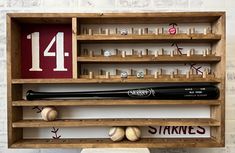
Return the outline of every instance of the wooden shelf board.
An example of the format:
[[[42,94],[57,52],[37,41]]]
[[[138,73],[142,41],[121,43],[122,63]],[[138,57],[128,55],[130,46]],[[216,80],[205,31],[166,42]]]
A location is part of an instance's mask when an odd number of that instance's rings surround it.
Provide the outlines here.
[[[157,63],[173,63],[178,62],[185,63],[189,62],[200,63],[207,63],[218,62],[222,59],[221,58],[220,56],[208,56],[196,55],[188,57],[186,56],[188,55],[176,55],[172,57],[170,55],[166,55],[162,56],[154,57],[154,55],[143,55],[143,57],[139,57],[136,55],[128,55],[124,58],[123,58],[120,56],[109,56],[111,57],[97,56],[92,57],[86,56],[78,57],[78,62],[87,63],[100,63],[104,64],[117,63]]]
[[[22,18],[16,18],[14,19],[20,23],[25,24],[71,24],[72,22],[71,18],[61,17],[56,17],[52,18],[48,17],[40,18],[33,18],[26,17]]]
[[[82,84],[91,83],[200,83],[198,82],[207,83],[220,83],[221,81],[221,79],[215,78],[176,78],[169,79],[168,77],[164,78],[156,78],[158,79],[153,78],[143,79],[139,79],[135,77],[129,79],[113,78],[108,79],[104,78],[91,79],[84,77],[85,78],[73,79],[30,79],[12,79],[12,84],[66,84],[71,84],[78,83]]]
[[[129,100],[121,99],[123,100],[113,99],[85,99],[83,100],[49,100],[51,101],[45,100],[28,101],[26,100],[14,101],[12,102],[12,106],[118,106],[123,105],[121,106],[128,105],[220,105],[221,101],[219,100],[140,100],[132,99],[134,100]]]
[[[66,19],[65,23],[70,22],[66,20],[68,20],[74,17],[76,17],[79,19],[79,23],[84,24],[139,24],[143,24],[175,23],[204,23],[202,22],[212,23],[219,19],[220,17],[224,15],[224,12],[203,12],[203,14],[202,14],[198,12],[173,12],[175,13],[167,12],[159,12],[157,13],[62,13],[64,14],[58,13],[47,13],[46,15],[43,13],[6,13],[9,17],[13,18],[22,23],[60,23]]]
[[[175,13],[167,12],[168,13],[163,12],[160,12],[156,13],[114,13],[114,15],[113,15],[109,13],[105,13],[93,15],[93,17],[91,18],[81,18],[79,19],[81,24],[115,24],[119,23],[126,24],[133,24],[131,23],[137,24],[141,24],[142,23],[146,24],[167,23],[193,23],[214,22],[220,18],[224,13],[225,12],[216,12],[210,13],[212,12],[206,12],[202,14],[195,12],[173,12]]]
[[[211,138],[158,138],[143,138],[138,141],[134,142],[128,141],[129,140],[125,140],[118,142],[114,142],[112,141],[108,138],[98,138],[100,139],[91,138],[87,139],[83,138],[85,139],[25,139],[19,140],[14,143],[9,147],[14,148],[147,148],[180,148],[207,147],[222,147],[223,145],[217,142]]]
[[[83,21],[87,21],[87,23],[92,24],[94,20],[100,22],[94,22],[97,23],[103,23],[99,21],[103,21],[100,19],[108,19],[106,20],[115,19],[122,19],[126,21],[126,20],[131,19],[129,18],[136,19],[137,17],[136,23],[139,20],[147,21],[150,20],[150,23],[161,22],[161,21],[165,23],[168,22],[172,22],[176,20],[178,22],[185,22],[189,23],[200,22],[198,23],[207,22],[214,22],[214,21],[219,19],[219,17],[223,16],[225,12],[202,12],[204,13],[198,12],[160,12],[150,13],[146,12],[140,13],[133,13],[129,12],[131,13],[62,13],[32,13],[7,13],[10,17],[15,18],[57,18],[55,17],[63,18],[65,17],[70,18],[75,17],[82,18],[79,20]]]
[[[87,18],[79,18],[80,23],[83,24],[159,24],[164,23],[162,24],[169,23],[204,23],[210,23],[215,21],[220,17],[218,16],[208,16],[205,18],[197,16],[193,17],[175,16],[177,17],[167,16],[169,17],[163,16],[155,16],[146,17],[144,14],[138,17],[129,17],[125,16],[125,18],[115,18],[111,17],[101,18],[91,18],[93,19]]]
[[[193,34],[189,35],[185,34],[178,34],[174,35],[166,34],[154,35],[156,34],[140,35],[116,35],[112,34],[108,35],[100,34],[96,34],[94,35],[79,35],[77,36],[77,40],[86,42],[91,41],[133,41],[137,42],[138,41],[144,41],[151,42],[149,41],[158,42],[167,42],[171,41],[190,42],[211,42],[218,41],[221,39],[221,35],[213,34],[206,34],[208,35],[200,34]]]
[[[50,121],[50,122],[38,119],[15,121],[12,125],[13,128],[33,128],[38,127],[36,128],[51,127],[82,127],[97,126],[95,127],[102,126],[100,127],[109,126],[220,126],[220,122],[216,120],[208,118],[198,119],[191,118],[179,119],[175,118],[161,119],[128,119],[122,118],[124,119],[59,119],[55,121]]]

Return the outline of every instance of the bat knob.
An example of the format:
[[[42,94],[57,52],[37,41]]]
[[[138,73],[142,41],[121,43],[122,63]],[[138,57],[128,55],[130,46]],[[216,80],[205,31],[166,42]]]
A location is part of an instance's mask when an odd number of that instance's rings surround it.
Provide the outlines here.
[[[28,90],[26,94],[26,99],[29,100],[34,100],[33,96],[34,92],[35,91],[29,90]]]

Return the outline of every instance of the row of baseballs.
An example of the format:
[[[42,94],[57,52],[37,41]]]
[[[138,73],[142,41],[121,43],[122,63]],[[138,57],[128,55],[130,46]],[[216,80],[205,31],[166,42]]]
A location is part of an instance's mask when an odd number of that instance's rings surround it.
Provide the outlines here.
[[[141,132],[139,128],[137,127],[125,127],[127,128],[121,127],[112,127],[111,129],[110,127],[109,133],[110,139],[113,141],[120,141],[124,139],[126,135],[126,138],[131,141],[135,141],[139,140],[141,136]],[[55,107],[44,107],[41,112],[42,119],[48,121],[52,121],[56,119],[58,115],[58,112]]]
[[[120,141],[124,139],[125,137],[130,141],[135,141],[139,140],[141,136],[141,132],[139,128],[137,127],[125,127],[127,128],[121,127],[114,127],[110,128],[109,132],[109,136],[112,141]]]

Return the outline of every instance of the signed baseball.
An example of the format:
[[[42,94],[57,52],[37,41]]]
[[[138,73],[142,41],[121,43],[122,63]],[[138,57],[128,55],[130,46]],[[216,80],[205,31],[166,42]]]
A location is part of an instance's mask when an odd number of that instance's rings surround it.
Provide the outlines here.
[[[111,52],[109,50],[105,50],[104,53],[105,58],[106,57],[110,57],[111,56]]]
[[[125,134],[125,132],[123,128],[121,127],[112,127],[111,129],[110,127],[109,133],[110,139],[113,141],[120,141],[124,138]]]
[[[141,132],[139,128],[137,127],[127,127],[125,132],[126,136],[127,139],[131,141],[135,141],[139,140],[141,136]]]
[[[125,72],[121,72],[121,78],[127,78],[128,77],[128,73],[124,71]]]
[[[138,77],[136,78],[144,78],[144,72],[137,72],[136,76]]]
[[[56,119],[58,115],[58,113],[55,107],[44,107],[41,112],[42,119],[48,121],[52,121]]]

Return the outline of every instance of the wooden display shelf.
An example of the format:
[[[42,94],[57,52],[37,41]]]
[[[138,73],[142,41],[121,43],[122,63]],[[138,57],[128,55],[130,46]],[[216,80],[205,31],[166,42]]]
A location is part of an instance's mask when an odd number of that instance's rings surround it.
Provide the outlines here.
[[[85,127],[94,126],[98,127],[111,126],[220,126],[220,122],[216,120],[212,119],[196,119],[192,118],[178,119],[171,118],[167,119],[59,119],[54,121],[50,121],[50,122],[42,120],[34,119],[30,120],[30,119],[18,121],[13,122],[12,127],[15,128],[33,128],[38,127],[36,128],[53,127]]]
[[[220,105],[221,101],[219,100],[138,100],[134,99],[130,100],[120,99],[122,100],[112,99],[86,99],[82,100],[78,99],[80,100],[49,100],[51,101],[46,100],[42,100],[30,101],[24,100],[14,101],[12,102],[12,106],[18,106],[16,107],[23,106],[116,106],[143,105],[213,105]]]
[[[7,14],[7,36],[8,96],[8,147],[13,148],[93,148],[102,147],[117,148],[121,147],[126,148],[132,147],[151,148],[213,147],[221,147],[225,146],[225,65],[225,43],[225,12],[172,12],[170,13],[162,12],[160,13],[13,13]],[[22,95],[25,85],[29,84],[33,86],[48,84],[51,86],[55,84],[87,84],[105,84],[110,83],[114,84],[137,83],[143,84],[164,83],[187,83],[198,84],[196,83],[214,84],[218,86],[220,90],[220,96],[218,100],[112,100],[108,99],[64,100],[40,100],[30,101],[22,100]],[[57,25],[66,24],[71,27],[72,33],[72,52],[71,56],[72,62],[71,70],[72,78],[48,79],[28,79],[22,78],[22,65],[21,56],[24,50],[21,50],[22,35],[24,30],[24,26],[31,23],[42,24]],[[165,105],[174,107],[175,105],[210,106],[210,116],[205,119],[191,118],[175,119],[159,119],[155,118],[149,119],[81,119],[70,120],[60,119],[55,121],[49,122],[41,120],[24,120],[24,107],[35,106],[109,106],[118,106],[121,105]],[[138,141],[132,142],[126,140],[119,142],[114,142],[107,138],[86,138],[82,139],[76,138],[56,139],[44,139],[39,137],[36,139],[24,139],[24,132],[27,132],[28,127],[34,128],[53,127],[71,127],[92,126],[96,127],[111,126],[151,126],[149,125],[170,126],[210,126],[210,138],[142,138]],[[156,57],[143,55],[142,57],[130,56],[123,58],[119,56],[104,57],[98,56],[81,57],[83,45],[92,44],[103,44],[106,49],[106,44],[139,43],[143,44],[160,42],[169,43],[209,43],[212,54],[206,56],[198,55],[193,55],[189,57],[185,55],[171,57],[170,55]],[[141,64],[146,63],[169,63],[173,65],[175,63],[205,63],[210,64],[212,74],[202,77],[202,75],[191,75],[187,77],[182,74],[172,75],[167,75],[163,73],[156,78],[152,75],[148,75],[148,67],[146,67],[146,75],[141,79],[136,78],[134,74],[126,79],[121,79],[116,67],[116,75],[97,75],[93,72],[94,76],[82,75],[88,73],[82,71],[84,63],[97,65],[97,70],[99,70],[99,64],[118,63],[122,64],[137,63]],[[183,23],[196,23],[209,25],[209,27],[204,27],[203,32],[192,27],[188,27],[188,32],[193,34],[178,33],[175,35],[170,35],[165,32],[157,35],[153,34],[134,35],[134,34],[123,35],[115,34],[117,35],[91,34],[98,28],[103,28],[103,25],[109,25],[112,30],[106,33],[112,32],[117,29],[116,33],[120,33],[120,29],[116,25],[124,24],[133,25],[132,29],[136,34],[134,25],[139,24],[146,26],[142,28],[148,28],[152,34],[151,28],[146,24],[164,24],[164,31],[174,27],[167,26],[171,23],[179,24],[176,28],[177,32],[183,31],[179,25]],[[83,28],[90,28],[90,24],[96,24],[94,31],[87,29],[91,35],[83,34]],[[156,27],[155,31],[158,30],[162,31],[161,27]],[[144,29],[142,33],[149,33]]]
[[[178,62],[183,63],[191,62],[198,63],[211,63],[220,62],[221,58],[220,56],[207,56],[197,55],[189,56],[189,57],[186,55],[175,55],[171,57],[170,55],[163,55],[165,56],[159,55],[158,57],[154,57],[154,55],[144,55],[141,57],[136,56],[138,55],[126,55],[126,57],[124,59],[123,57],[114,55],[109,57],[106,57],[99,55],[93,57],[85,56],[78,57],[78,62],[83,63],[100,63],[104,64],[117,63],[124,63],[122,64],[129,63],[174,63]]]
[[[176,42],[178,41],[183,42],[215,42],[220,40],[221,39],[221,35],[215,34],[206,34],[208,35],[200,34],[189,34],[191,35],[185,34],[178,34],[174,35],[166,34],[161,34],[157,35],[153,34],[141,35],[113,35],[97,34],[95,35],[79,35],[77,36],[77,40],[84,43],[87,42],[98,41],[102,41],[109,42],[109,41],[113,42],[116,41],[114,42],[122,41],[120,42],[127,41],[132,41],[136,42],[141,41],[141,42],[146,41],[149,43],[150,42],[167,42],[171,41]]]
[[[194,78],[171,78],[170,80],[170,76],[162,78],[156,78],[156,79],[152,77],[147,79],[139,79],[134,76],[132,78],[122,79],[121,80],[120,76],[114,76],[113,79],[111,75],[110,78],[110,79],[103,78],[106,76],[97,76],[98,78],[93,79],[89,79],[88,76],[84,75],[85,76],[81,76],[81,78],[77,79],[12,79],[12,84],[70,84],[79,83],[83,84],[90,83],[200,83],[220,83],[221,79],[215,78],[200,78],[202,77]]]
[[[126,140],[119,142],[114,142],[107,138],[101,138],[97,139],[91,138],[87,138],[89,139],[24,139],[17,141],[10,146],[13,148],[133,148],[182,148],[187,147],[185,148],[204,147],[222,147],[222,145],[220,144],[215,140],[211,138],[143,138],[138,141],[134,142],[133,142]]]

